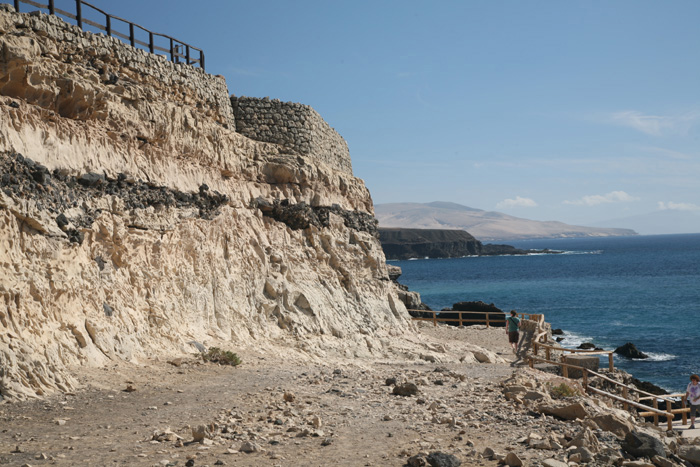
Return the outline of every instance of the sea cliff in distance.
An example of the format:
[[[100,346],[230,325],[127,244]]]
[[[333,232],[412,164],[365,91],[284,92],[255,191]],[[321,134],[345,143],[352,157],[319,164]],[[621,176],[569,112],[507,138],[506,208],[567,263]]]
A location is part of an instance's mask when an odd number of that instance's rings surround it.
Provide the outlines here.
[[[379,231],[381,244],[387,260],[403,260],[415,258],[450,258],[472,256],[519,255],[550,253],[557,253],[550,250],[524,250],[509,245],[495,244],[484,244],[466,231],[446,229],[415,229],[393,228],[380,228]]]
[[[554,221],[536,221],[512,216],[498,212],[481,210],[450,202],[433,202],[429,203],[392,203],[375,205],[375,214],[381,228],[395,227],[417,229],[446,229],[465,230],[481,241],[526,239],[625,236],[638,235],[632,229],[576,226]]]

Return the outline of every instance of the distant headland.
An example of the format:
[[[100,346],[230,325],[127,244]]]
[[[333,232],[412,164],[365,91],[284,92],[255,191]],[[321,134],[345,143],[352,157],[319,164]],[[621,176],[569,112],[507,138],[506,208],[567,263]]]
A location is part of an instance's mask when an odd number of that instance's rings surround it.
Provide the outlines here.
[[[396,203],[375,205],[375,214],[381,228],[442,229],[465,230],[482,241],[509,241],[521,239],[561,238],[624,236],[638,235],[634,230],[621,228],[601,228],[570,225],[554,221],[536,221],[512,216],[498,212],[481,210],[454,203],[440,201],[428,203]]]

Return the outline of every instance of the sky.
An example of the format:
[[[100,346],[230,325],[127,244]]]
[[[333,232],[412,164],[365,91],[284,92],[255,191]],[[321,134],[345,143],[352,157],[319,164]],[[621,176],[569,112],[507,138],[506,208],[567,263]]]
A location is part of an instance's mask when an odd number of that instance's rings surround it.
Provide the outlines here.
[[[654,1],[638,0],[534,1],[474,1],[354,0],[350,1],[264,0],[91,0],[92,4],[151,29],[175,37],[205,51],[207,72],[225,76],[230,93],[240,96],[267,97],[310,105],[347,140],[355,175],[365,181],[375,203],[447,201],[535,220],[556,220],[572,224],[623,227],[645,225],[641,233],[700,232],[700,26],[700,2],[693,0]]]

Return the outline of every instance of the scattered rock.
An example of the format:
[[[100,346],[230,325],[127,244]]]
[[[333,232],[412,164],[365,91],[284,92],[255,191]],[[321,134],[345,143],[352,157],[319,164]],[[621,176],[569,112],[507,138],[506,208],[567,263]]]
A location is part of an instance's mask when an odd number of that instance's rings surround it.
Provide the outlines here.
[[[510,467],[522,467],[523,463],[521,459],[514,453],[513,452],[509,452],[506,456],[504,460],[505,464],[509,466]]]
[[[453,455],[440,452],[433,452],[428,455],[426,459],[428,463],[431,467],[457,467],[461,466],[461,461],[457,457]]]
[[[684,446],[680,446],[678,452],[678,456],[682,459],[695,465],[700,465],[700,446],[694,445],[686,445]]]
[[[416,395],[418,392],[418,388],[416,384],[411,382],[407,382],[405,383],[396,385],[394,388],[392,393],[395,395],[398,395],[406,397]]]
[[[634,344],[629,342],[615,349],[614,352],[618,354],[626,357],[632,359],[644,359],[649,358],[649,356],[638,350]]]
[[[653,458],[655,455],[666,459],[666,455],[663,443],[661,440],[648,434],[637,431],[633,431],[626,434],[624,441],[621,445],[622,449],[629,454],[637,458],[642,457]]]

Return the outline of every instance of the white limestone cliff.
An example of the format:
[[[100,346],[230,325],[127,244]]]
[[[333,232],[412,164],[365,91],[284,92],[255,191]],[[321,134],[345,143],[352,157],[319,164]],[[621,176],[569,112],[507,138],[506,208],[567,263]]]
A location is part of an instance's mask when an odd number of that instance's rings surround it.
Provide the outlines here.
[[[0,197],[0,396],[10,398],[37,397],[57,389],[68,391],[77,386],[71,368],[76,365],[101,365],[113,359],[132,361],[193,351],[192,341],[234,349],[252,346],[262,349],[283,345],[317,359],[330,354],[349,356],[389,355],[393,350],[386,340],[413,328],[390,280],[378,237],[369,229],[356,228],[337,212],[373,216],[372,200],[361,179],[307,154],[290,153],[277,144],[255,141],[237,133],[225,81],[193,67],[177,65],[104,36],[85,33],[55,17],[42,14],[18,14],[5,4],[0,9],[0,153],[8,164],[20,164],[17,153],[46,168],[47,178],[29,186],[7,171]],[[124,190],[135,190],[140,181],[169,193],[199,193],[203,183],[226,199],[206,216],[197,207],[173,204],[136,206],[123,198],[126,191],[109,193],[96,187],[85,187],[77,199],[59,191],[89,173],[120,183]],[[325,224],[296,229],[263,213],[255,199],[320,207],[337,205]],[[71,231],[83,241],[72,241]],[[67,223],[56,222],[62,214]]]

